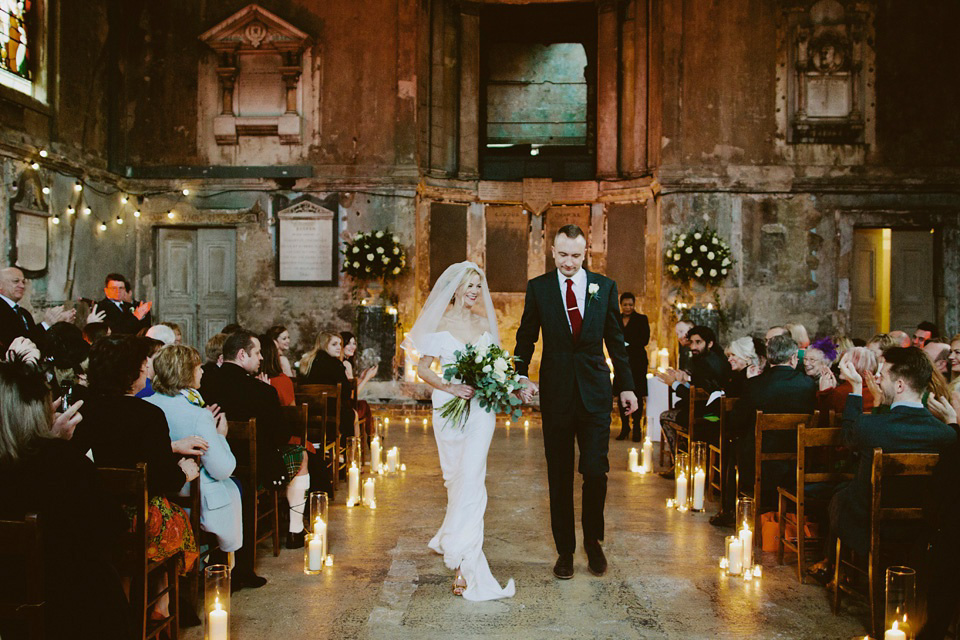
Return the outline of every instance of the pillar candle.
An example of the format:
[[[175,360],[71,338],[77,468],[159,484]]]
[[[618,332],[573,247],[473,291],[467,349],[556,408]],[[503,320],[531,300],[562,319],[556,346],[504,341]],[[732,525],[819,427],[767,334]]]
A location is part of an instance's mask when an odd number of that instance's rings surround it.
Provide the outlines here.
[[[665,370],[665,369],[669,368],[669,353],[668,349],[664,348],[659,350],[659,358],[658,367]]]
[[[387,451],[387,473],[393,473],[397,471],[398,451],[396,447],[395,447]]]
[[[629,450],[628,461],[628,470],[632,472],[638,471],[638,452],[636,448],[632,448]]]
[[[906,633],[898,628],[898,621],[894,621],[891,629],[885,631],[884,640],[906,640]]]
[[[728,573],[732,575],[739,575],[742,571],[742,541],[739,539],[731,541],[728,550]]]
[[[371,465],[371,473],[377,473],[380,471],[381,461],[381,449],[379,437],[374,437],[371,441],[370,445]]]
[[[681,472],[676,477],[676,500],[677,508],[681,509],[685,508],[687,497],[687,476]]]
[[[347,506],[355,506],[359,500],[359,470],[354,463],[348,471],[348,489]]]
[[[706,475],[703,469],[699,469],[694,473],[693,490],[693,509],[699,511],[703,510],[704,504],[705,483]]]
[[[363,500],[365,504],[371,507],[375,507],[374,482],[373,478],[369,478],[364,482],[363,489]]]
[[[319,539],[322,543],[320,558],[321,563],[327,554],[327,525],[321,518],[317,518],[314,523],[313,535],[315,539]]]
[[[321,536],[313,535],[310,539],[308,546],[308,566],[310,571],[321,571],[325,557],[323,550],[324,543]]]
[[[739,535],[742,545],[742,549],[743,565],[745,569],[750,569],[752,566],[752,557],[753,535],[752,530],[745,527],[740,530]]]
[[[653,459],[652,442],[649,438],[645,438],[643,445],[643,471],[646,473],[652,473]]]
[[[215,608],[210,611],[208,615],[208,632],[207,637],[211,640],[227,640],[228,636],[228,612],[221,608],[219,601],[215,601]]]

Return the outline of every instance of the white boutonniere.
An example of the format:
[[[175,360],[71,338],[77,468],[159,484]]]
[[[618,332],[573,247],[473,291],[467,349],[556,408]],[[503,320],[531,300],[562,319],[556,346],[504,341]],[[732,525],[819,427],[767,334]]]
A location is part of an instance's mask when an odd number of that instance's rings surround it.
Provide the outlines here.
[[[595,283],[591,283],[588,287],[589,300],[594,300],[598,298],[599,284]]]

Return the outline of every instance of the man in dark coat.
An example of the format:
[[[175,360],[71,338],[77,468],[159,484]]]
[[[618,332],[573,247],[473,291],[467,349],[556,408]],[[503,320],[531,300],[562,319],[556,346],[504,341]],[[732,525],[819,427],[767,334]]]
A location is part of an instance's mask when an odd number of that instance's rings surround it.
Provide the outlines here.
[[[633,293],[625,292],[620,295],[620,307],[625,345],[635,386],[635,392],[638,397],[639,409],[632,414],[633,428],[633,441],[638,442],[642,440],[642,432],[641,425],[643,413],[643,400],[647,395],[647,387],[646,376],[648,368],[648,357],[646,349],[650,336],[650,328],[647,316],[635,311],[636,298]],[[618,404],[621,421],[621,431],[616,440],[624,440],[631,435],[631,417],[625,414],[624,407]]]
[[[98,317],[102,314],[102,321],[107,323],[110,327],[112,335],[123,334],[136,335],[141,329],[149,328],[149,321],[145,319],[150,310],[150,303],[140,303],[136,308],[124,301],[127,291],[127,280],[123,275],[116,273],[111,273],[106,276],[104,290],[105,298],[96,304],[93,311]]]
[[[525,384],[520,397],[527,402],[540,390],[544,442],[547,464],[552,530],[559,557],[552,572],[559,579],[573,578],[573,556],[576,542],[574,516],[574,441],[580,445],[579,471],[583,477],[582,498],[583,545],[588,557],[588,567],[595,576],[605,574],[607,563],[600,544],[604,537],[603,513],[609,468],[610,398],[615,388],[628,415],[636,410],[638,404],[620,322],[616,283],[609,279],[581,268],[586,252],[586,240],[581,229],[573,224],[561,228],[554,239],[553,255],[557,268],[528,282],[521,323],[516,335],[515,355],[519,358],[517,369]],[[542,331],[543,341],[539,386],[524,377]],[[612,385],[603,351],[604,344],[613,363],[615,379]]]
[[[756,412],[788,414],[812,414],[816,408],[817,384],[801,370],[797,370],[798,357],[798,345],[788,333],[771,337],[767,346],[768,368],[761,374],[746,381],[743,394],[732,412],[730,422],[739,473],[740,490],[752,491],[755,473]],[[763,510],[775,509],[777,487],[795,482],[795,466],[792,462],[769,461],[764,463],[762,470],[761,496],[755,496],[758,507]],[[732,525],[737,491],[735,469],[731,463],[725,471],[721,510],[710,522],[716,525]],[[765,437],[764,450],[768,452],[790,452],[796,450],[796,437],[788,432],[770,434]]]
[[[0,344],[7,348],[18,337],[26,337],[38,345],[42,345],[42,338],[47,328],[59,321],[73,322],[76,310],[64,310],[62,305],[46,310],[43,323],[39,325],[35,322],[33,315],[19,304],[25,294],[27,281],[22,271],[15,267],[8,267],[0,270]]]

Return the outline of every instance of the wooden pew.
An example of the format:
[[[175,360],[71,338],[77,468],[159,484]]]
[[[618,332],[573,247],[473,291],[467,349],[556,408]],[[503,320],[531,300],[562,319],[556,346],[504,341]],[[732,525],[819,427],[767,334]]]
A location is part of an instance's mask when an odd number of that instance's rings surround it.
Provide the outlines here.
[[[0,564],[4,567],[2,571],[4,586],[0,600],[0,620],[16,625],[26,631],[28,640],[41,640],[45,637],[44,620],[45,608],[43,555],[37,514],[25,514],[24,520],[14,521],[0,520]]]

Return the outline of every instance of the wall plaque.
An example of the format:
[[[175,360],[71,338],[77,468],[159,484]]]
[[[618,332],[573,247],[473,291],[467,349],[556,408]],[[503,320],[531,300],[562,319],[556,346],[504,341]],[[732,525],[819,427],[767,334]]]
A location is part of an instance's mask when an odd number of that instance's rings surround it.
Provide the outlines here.
[[[47,269],[48,243],[48,206],[42,194],[42,187],[37,172],[31,169],[24,172],[18,181],[16,196],[10,200],[10,220],[13,242],[10,250],[9,263],[19,268],[29,277],[39,277],[45,274]]]
[[[528,215],[518,206],[488,206],[485,211],[486,233],[485,269],[490,291],[496,293],[521,293],[526,290],[529,246],[529,224]]]
[[[281,286],[290,285],[336,286],[338,282],[338,272],[337,213],[330,208],[325,207],[304,195],[277,213],[277,284]]]

